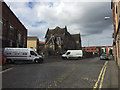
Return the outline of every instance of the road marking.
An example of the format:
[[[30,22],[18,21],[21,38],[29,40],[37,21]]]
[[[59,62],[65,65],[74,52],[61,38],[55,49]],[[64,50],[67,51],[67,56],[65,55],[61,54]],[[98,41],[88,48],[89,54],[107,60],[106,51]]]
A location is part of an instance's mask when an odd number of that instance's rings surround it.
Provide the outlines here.
[[[107,66],[106,66],[103,73],[101,80],[99,87],[99,90],[101,90],[102,86],[105,73],[106,69]]]
[[[0,74],[11,70],[15,67],[10,67],[12,68],[9,68],[0,72]]]
[[[102,74],[104,71],[106,64],[107,66],[108,61],[107,60],[103,66],[98,78],[97,82],[96,82],[94,87],[93,90],[95,90],[98,86],[98,84],[102,75]]]

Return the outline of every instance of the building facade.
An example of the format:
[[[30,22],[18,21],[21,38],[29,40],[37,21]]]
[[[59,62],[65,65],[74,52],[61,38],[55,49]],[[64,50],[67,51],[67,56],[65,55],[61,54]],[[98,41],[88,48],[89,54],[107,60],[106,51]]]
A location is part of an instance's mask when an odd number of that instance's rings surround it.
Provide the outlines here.
[[[96,53],[101,50],[97,48],[100,48],[98,47],[82,47],[83,51],[88,52],[92,52]]]
[[[120,1],[118,0],[119,1],[113,0],[111,4],[111,6],[113,14],[113,24],[114,32],[113,36],[114,40],[113,40],[114,54],[114,59],[120,68]]]
[[[39,52],[39,39],[37,37],[29,36],[27,38],[27,48],[31,48],[34,49],[38,54]]]
[[[78,49],[81,49],[81,39],[80,34],[75,34],[71,35],[67,30],[67,29],[66,25],[65,28],[61,28],[57,26],[55,29],[49,29],[49,27],[45,36],[45,53],[48,55],[58,55],[68,50],[76,49],[80,50]]]
[[[113,46],[93,46],[91,47],[82,47],[83,51],[88,52],[93,52],[93,55],[95,53],[100,54],[104,53],[108,54],[112,54],[113,52]]]
[[[43,42],[39,41],[39,50],[40,54],[42,54],[43,56],[44,52],[45,42]]]
[[[2,2],[2,18],[0,18],[2,20],[0,21],[2,24],[2,48],[9,47],[16,47],[20,48],[27,47],[27,29],[25,27],[19,20],[15,15],[6,4],[5,2]]]

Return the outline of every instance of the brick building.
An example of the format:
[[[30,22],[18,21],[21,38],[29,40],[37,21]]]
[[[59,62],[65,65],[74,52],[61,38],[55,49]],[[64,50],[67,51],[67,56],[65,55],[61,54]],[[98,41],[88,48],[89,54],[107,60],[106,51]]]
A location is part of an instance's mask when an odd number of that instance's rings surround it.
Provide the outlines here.
[[[117,0],[112,0],[111,4],[111,8],[113,13],[113,24],[114,32],[113,36],[114,40],[113,40],[114,54],[114,59],[120,68],[120,0],[118,0],[118,2],[115,1]]]
[[[83,49],[83,51],[90,52],[98,53],[97,52],[101,50],[99,48],[101,47],[82,47]]]
[[[28,36],[27,39],[27,48],[31,48],[34,49],[38,54],[39,52],[39,41],[38,37]]]
[[[23,47],[27,47],[27,30],[24,26],[15,15],[6,4],[5,2],[2,2],[2,19],[0,16],[0,20],[2,21],[0,21],[2,24],[2,48],[9,47],[18,47],[22,48]]]
[[[83,51],[87,52],[91,52],[100,54],[103,53],[110,54],[110,50],[113,50],[113,46],[93,46],[91,47],[82,47]],[[112,51],[111,52],[112,54]]]
[[[44,52],[45,42],[43,42],[39,41],[39,50],[42,55]]]
[[[72,34],[74,35],[70,34],[67,30],[67,29],[66,25],[65,28],[61,28],[57,26],[55,29],[49,29],[49,27],[45,36],[45,51],[47,52],[44,52],[48,55],[57,55],[55,54],[59,55],[61,53],[66,51],[67,50],[76,49],[80,50],[78,49],[81,49],[81,39],[80,34]]]

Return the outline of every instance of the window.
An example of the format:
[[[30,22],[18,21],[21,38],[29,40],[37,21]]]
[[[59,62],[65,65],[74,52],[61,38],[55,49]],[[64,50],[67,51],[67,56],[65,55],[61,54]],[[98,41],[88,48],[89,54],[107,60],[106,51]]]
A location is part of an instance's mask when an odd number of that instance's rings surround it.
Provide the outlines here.
[[[57,42],[56,40],[57,45],[61,45],[62,44],[61,37],[57,37]]]
[[[27,53],[23,53],[23,55],[27,55]]]
[[[24,36],[24,46],[26,43],[26,38]]]
[[[31,51],[30,52],[31,55],[37,56],[37,54],[35,52]]]
[[[69,55],[71,53],[69,52],[68,51],[66,55]]]
[[[2,18],[0,18],[0,24],[4,23],[2,22]]]
[[[3,23],[1,17],[0,19],[0,30],[2,30],[2,25]]]
[[[12,39],[13,41],[14,37],[14,27],[10,25],[10,39]]]
[[[21,34],[19,32],[18,37],[18,41],[20,44],[21,40]]]
[[[7,53],[7,55],[11,55],[11,53]]]
[[[21,33],[21,36],[20,43],[23,44],[23,35]]]

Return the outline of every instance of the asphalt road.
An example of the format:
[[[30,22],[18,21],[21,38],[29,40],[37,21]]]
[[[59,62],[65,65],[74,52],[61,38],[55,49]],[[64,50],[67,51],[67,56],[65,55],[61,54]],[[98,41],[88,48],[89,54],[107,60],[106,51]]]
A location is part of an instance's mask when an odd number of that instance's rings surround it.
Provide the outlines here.
[[[105,60],[100,60],[99,57],[95,57],[95,58],[84,59],[78,60],[64,60],[56,58],[45,59],[44,61],[45,62],[41,64],[27,63],[18,63],[14,64],[12,68],[2,73],[2,87],[5,88],[93,88],[97,80],[101,70],[105,62]]]

